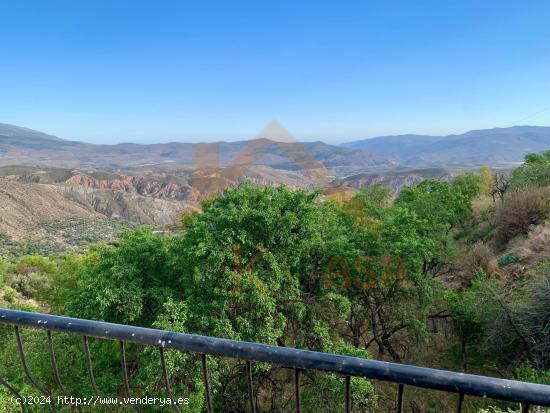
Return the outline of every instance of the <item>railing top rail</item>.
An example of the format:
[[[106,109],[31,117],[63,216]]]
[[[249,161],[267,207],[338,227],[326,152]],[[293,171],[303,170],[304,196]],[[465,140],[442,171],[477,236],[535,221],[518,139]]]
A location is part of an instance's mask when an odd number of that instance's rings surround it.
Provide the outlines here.
[[[297,349],[175,332],[59,316],[13,310],[0,308],[0,323],[36,328],[112,340],[122,340],[135,343],[239,359],[266,362],[294,368],[323,371],[345,375],[362,377],[457,393],[550,407],[550,386],[421,367]]]

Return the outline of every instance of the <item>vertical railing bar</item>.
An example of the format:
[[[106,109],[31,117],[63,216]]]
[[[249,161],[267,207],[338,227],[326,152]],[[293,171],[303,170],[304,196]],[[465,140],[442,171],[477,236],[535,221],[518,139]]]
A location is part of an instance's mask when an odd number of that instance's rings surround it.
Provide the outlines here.
[[[125,394],[128,399],[131,398],[130,388],[128,378],[126,358],[126,348],[125,341],[121,339],[120,344],[121,366]],[[141,408],[137,405],[132,405],[132,407],[136,412],[140,413],[142,412]]]
[[[15,333],[19,352],[24,371],[27,377],[33,386],[41,392],[47,397],[51,399],[52,395],[51,391],[39,385],[30,372],[27,362],[20,333],[19,327],[15,325]],[[50,405],[52,412],[56,412],[55,403],[52,402]]]
[[[294,370],[295,394],[296,411],[297,413],[301,413],[301,403],[300,382],[300,373],[301,373],[300,369],[296,368]]]
[[[60,375],[59,371],[53,343],[52,334],[51,330],[47,330],[48,347],[55,381],[62,392],[67,398],[71,397],[70,393],[63,384]],[[78,405],[72,407],[74,411],[75,408],[78,412],[82,412],[81,407]]]
[[[7,388],[16,398],[22,399],[22,397],[20,393],[5,380],[1,377],[0,378],[0,384]],[[24,403],[22,403],[20,404],[22,413],[24,413],[26,412]]]
[[[463,393],[459,393],[458,402],[456,411],[457,413],[461,413],[464,399],[464,395]]]
[[[528,413],[530,409],[530,405],[527,403],[522,403],[521,406],[521,413]]]
[[[248,382],[248,393],[250,405],[250,409],[251,413],[256,413],[256,408],[254,395],[253,382],[251,363],[248,359],[246,362],[247,384]]]
[[[205,396],[207,404],[207,407],[208,413],[213,413],[213,407],[211,393],[210,389],[209,376],[207,362],[206,354],[202,353],[201,354],[201,363],[202,367],[203,379],[205,390]]]
[[[88,337],[84,335],[83,339],[85,354],[86,364],[90,383],[95,394],[98,399],[102,397],[98,387],[96,383],[93,371],[93,367],[91,357],[91,353],[89,347]],[[103,406],[107,411],[112,412],[113,410],[109,404],[103,404]]]
[[[351,413],[351,377],[349,376],[345,376],[345,383],[344,387],[345,395],[345,412],[347,413]]]
[[[170,384],[168,372],[165,358],[164,353],[164,349],[163,347],[159,347],[160,352],[161,366],[164,380],[166,388],[173,405],[174,409],[177,413],[181,413],[181,412],[178,406],[175,402],[175,400],[172,389]]]
[[[402,413],[403,411],[403,403],[404,389],[404,385],[400,383],[398,387],[397,409],[397,413]]]

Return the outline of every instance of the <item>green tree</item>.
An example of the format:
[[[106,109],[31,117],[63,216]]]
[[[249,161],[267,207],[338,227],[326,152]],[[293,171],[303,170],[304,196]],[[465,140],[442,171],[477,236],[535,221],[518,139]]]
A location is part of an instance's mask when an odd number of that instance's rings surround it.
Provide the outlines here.
[[[536,153],[531,153],[526,155],[524,164],[512,170],[511,175],[511,187],[515,188],[532,185],[537,186],[550,186],[550,150],[540,154]]]
[[[447,271],[447,265],[456,255],[454,244],[451,231],[459,226],[471,213],[471,202],[476,191],[472,189],[472,179],[467,176],[453,184],[448,182],[430,179],[424,181],[417,185],[404,189],[396,200],[395,204],[415,213],[419,220],[415,226],[416,230],[421,237],[431,240],[434,246],[429,260],[425,261],[423,265],[423,272],[436,276]]]
[[[155,235],[147,227],[134,230],[130,230],[123,233],[116,248],[109,246],[96,246],[85,259],[82,266],[75,266],[76,272],[71,278],[77,278],[80,289],[74,292],[69,308],[72,315],[79,317],[146,326],[150,326],[162,311],[163,305],[169,298],[182,294],[182,286],[174,276],[169,265],[171,261],[168,248],[171,238],[165,238]]]
[[[491,196],[492,194],[493,185],[495,178],[495,173],[487,166],[482,166],[479,170],[479,175],[481,178],[481,184],[480,193],[486,195]]]
[[[433,301],[434,280],[423,273],[423,263],[430,260],[433,241],[419,232],[417,227],[425,224],[416,214],[401,206],[390,206],[386,198],[380,197],[381,191],[375,190],[372,197],[369,192],[361,192],[342,209],[347,221],[350,242],[347,248],[327,270],[328,286],[348,296],[351,304],[348,320],[349,337],[355,346],[376,346],[380,355],[388,354],[395,360],[401,359],[400,340],[405,332],[418,337],[423,335],[429,308]]]

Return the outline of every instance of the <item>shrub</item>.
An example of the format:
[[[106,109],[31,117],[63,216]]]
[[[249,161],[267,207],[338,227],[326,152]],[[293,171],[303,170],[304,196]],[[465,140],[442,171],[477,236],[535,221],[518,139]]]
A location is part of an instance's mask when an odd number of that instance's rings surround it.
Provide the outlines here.
[[[550,185],[550,151],[546,151],[540,154],[532,153],[526,155],[524,164],[514,169],[511,174],[511,186],[514,188],[531,185],[543,187]]]
[[[510,193],[496,212],[495,217],[495,227],[494,240],[497,245],[502,246],[518,235],[527,233],[531,225],[536,225],[543,221],[549,209],[550,197],[550,188],[525,187],[517,189]]]
[[[494,228],[491,224],[477,225],[466,225],[462,230],[455,235],[455,239],[459,240],[465,238],[469,244],[478,241],[486,241],[490,236]]]
[[[20,274],[13,279],[12,283],[12,287],[27,297],[38,299],[45,299],[45,292],[48,291],[51,286],[50,278],[46,275],[38,272],[30,272],[25,274]]]
[[[501,257],[498,261],[498,265],[501,267],[509,265],[521,261],[521,257],[517,254],[515,253],[511,253]]]
[[[496,271],[495,259],[491,250],[485,243],[478,240],[469,251],[464,254],[462,263],[464,271],[469,275],[474,274],[480,267],[486,274],[491,275]]]
[[[13,288],[6,286],[4,286],[2,290],[3,300],[9,303],[14,303],[16,299],[17,294],[15,290]]]

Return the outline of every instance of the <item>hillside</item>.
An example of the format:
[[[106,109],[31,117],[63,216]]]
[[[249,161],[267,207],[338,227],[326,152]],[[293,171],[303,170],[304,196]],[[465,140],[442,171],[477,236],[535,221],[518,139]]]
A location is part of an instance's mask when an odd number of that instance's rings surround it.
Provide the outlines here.
[[[510,167],[520,163],[526,153],[543,151],[550,146],[550,127],[524,126],[471,131],[460,135],[438,136],[414,135],[387,136],[355,141],[338,146],[326,144],[320,141],[300,143],[292,141],[278,141],[279,135],[264,133],[257,139],[232,142],[219,142],[201,146],[202,150],[210,152],[208,166],[217,158],[222,167],[230,165],[261,165],[284,171],[295,171],[310,167],[312,162],[317,162],[331,174],[341,178],[350,175],[398,168],[455,167],[476,167],[482,165],[501,167]],[[197,149],[193,144],[177,142],[150,145],[129,143],[110,145],[101,145],[65,140],[40,132],[0,123],[0,165],[25,165],[70,168],[96,168],[113,171],[126,168],[192,168],[197,161],[196,152],[194,160],[193,151]]]
[[[390,171],[379,173],[362,173],[349,176],[337,182],[346,187],[360,189],[379,184],[389,187],[393,195],[397,194],[405,187],[414,185],[426,179],[432,178],[444,180],[450,180],[460,172],[443,168],[428,168],[424,169],[413,169],[394,171]]]
[[[525,153],[542,151],[550,147],[550,127],[524,126],[515,126],[508,128],[497,128],[485,130],[475,130],[459,135],[440,136],[406,135],[378,137],[350,142],[342,145],[347,148],[365,150],[381,155],[398,158],[398,164],[412,167],[417,166],[441,165],[448,166],[477,166],[485,164],[495,166],[510,166],[521,162]]]
[[[0,231],[11,237],[19,237],[28,235],[35,231],[34,226],[43,221],[51,221],[75,218],[90,219],[97,219],[101,216],[91,208],[75,202],[68,201],[61,191],[51,185],[38,185],[21,183],[0,178]]]
[[[0,165],[26,165],[50,167],[76,168],[89,167],[113,170],[132,167],[153,167],[174,166],[188,168],[193,165],[193,144],[176,142],[150,145],[129,143],[124,143],[113,145],[99,145],[65,140],[38,132],[10,125],[0,124]],[[306,143],[288,142],[276,144],[276,136],[252,141],[224,142],[209,144],[208,149],[214,156],[219,157],[221,167],[252,160],[252,164],[262,165],[285,170],[295,170],[301,168],[302,154],[306,153],[334,174],[340,174],[380,167],[388,168],[393,165],[391,159],[362,150],[349,149],[318,142]],[[250,144],[261,140],[261,145]],[[288,154],[296,155],[290,160]]]
[[[17,255],[36,252],[47,255],[64,251],[78,249],[88,244],[113,238],[121,228],[138,224],[161,226],[169,224],[186,208],[186,203],[182,201],[143,196],[134,191],[128,191],[79,185],[46,183],[31,183],[21,182],[12,176],[8,179],[0,177],[0,255]]]

